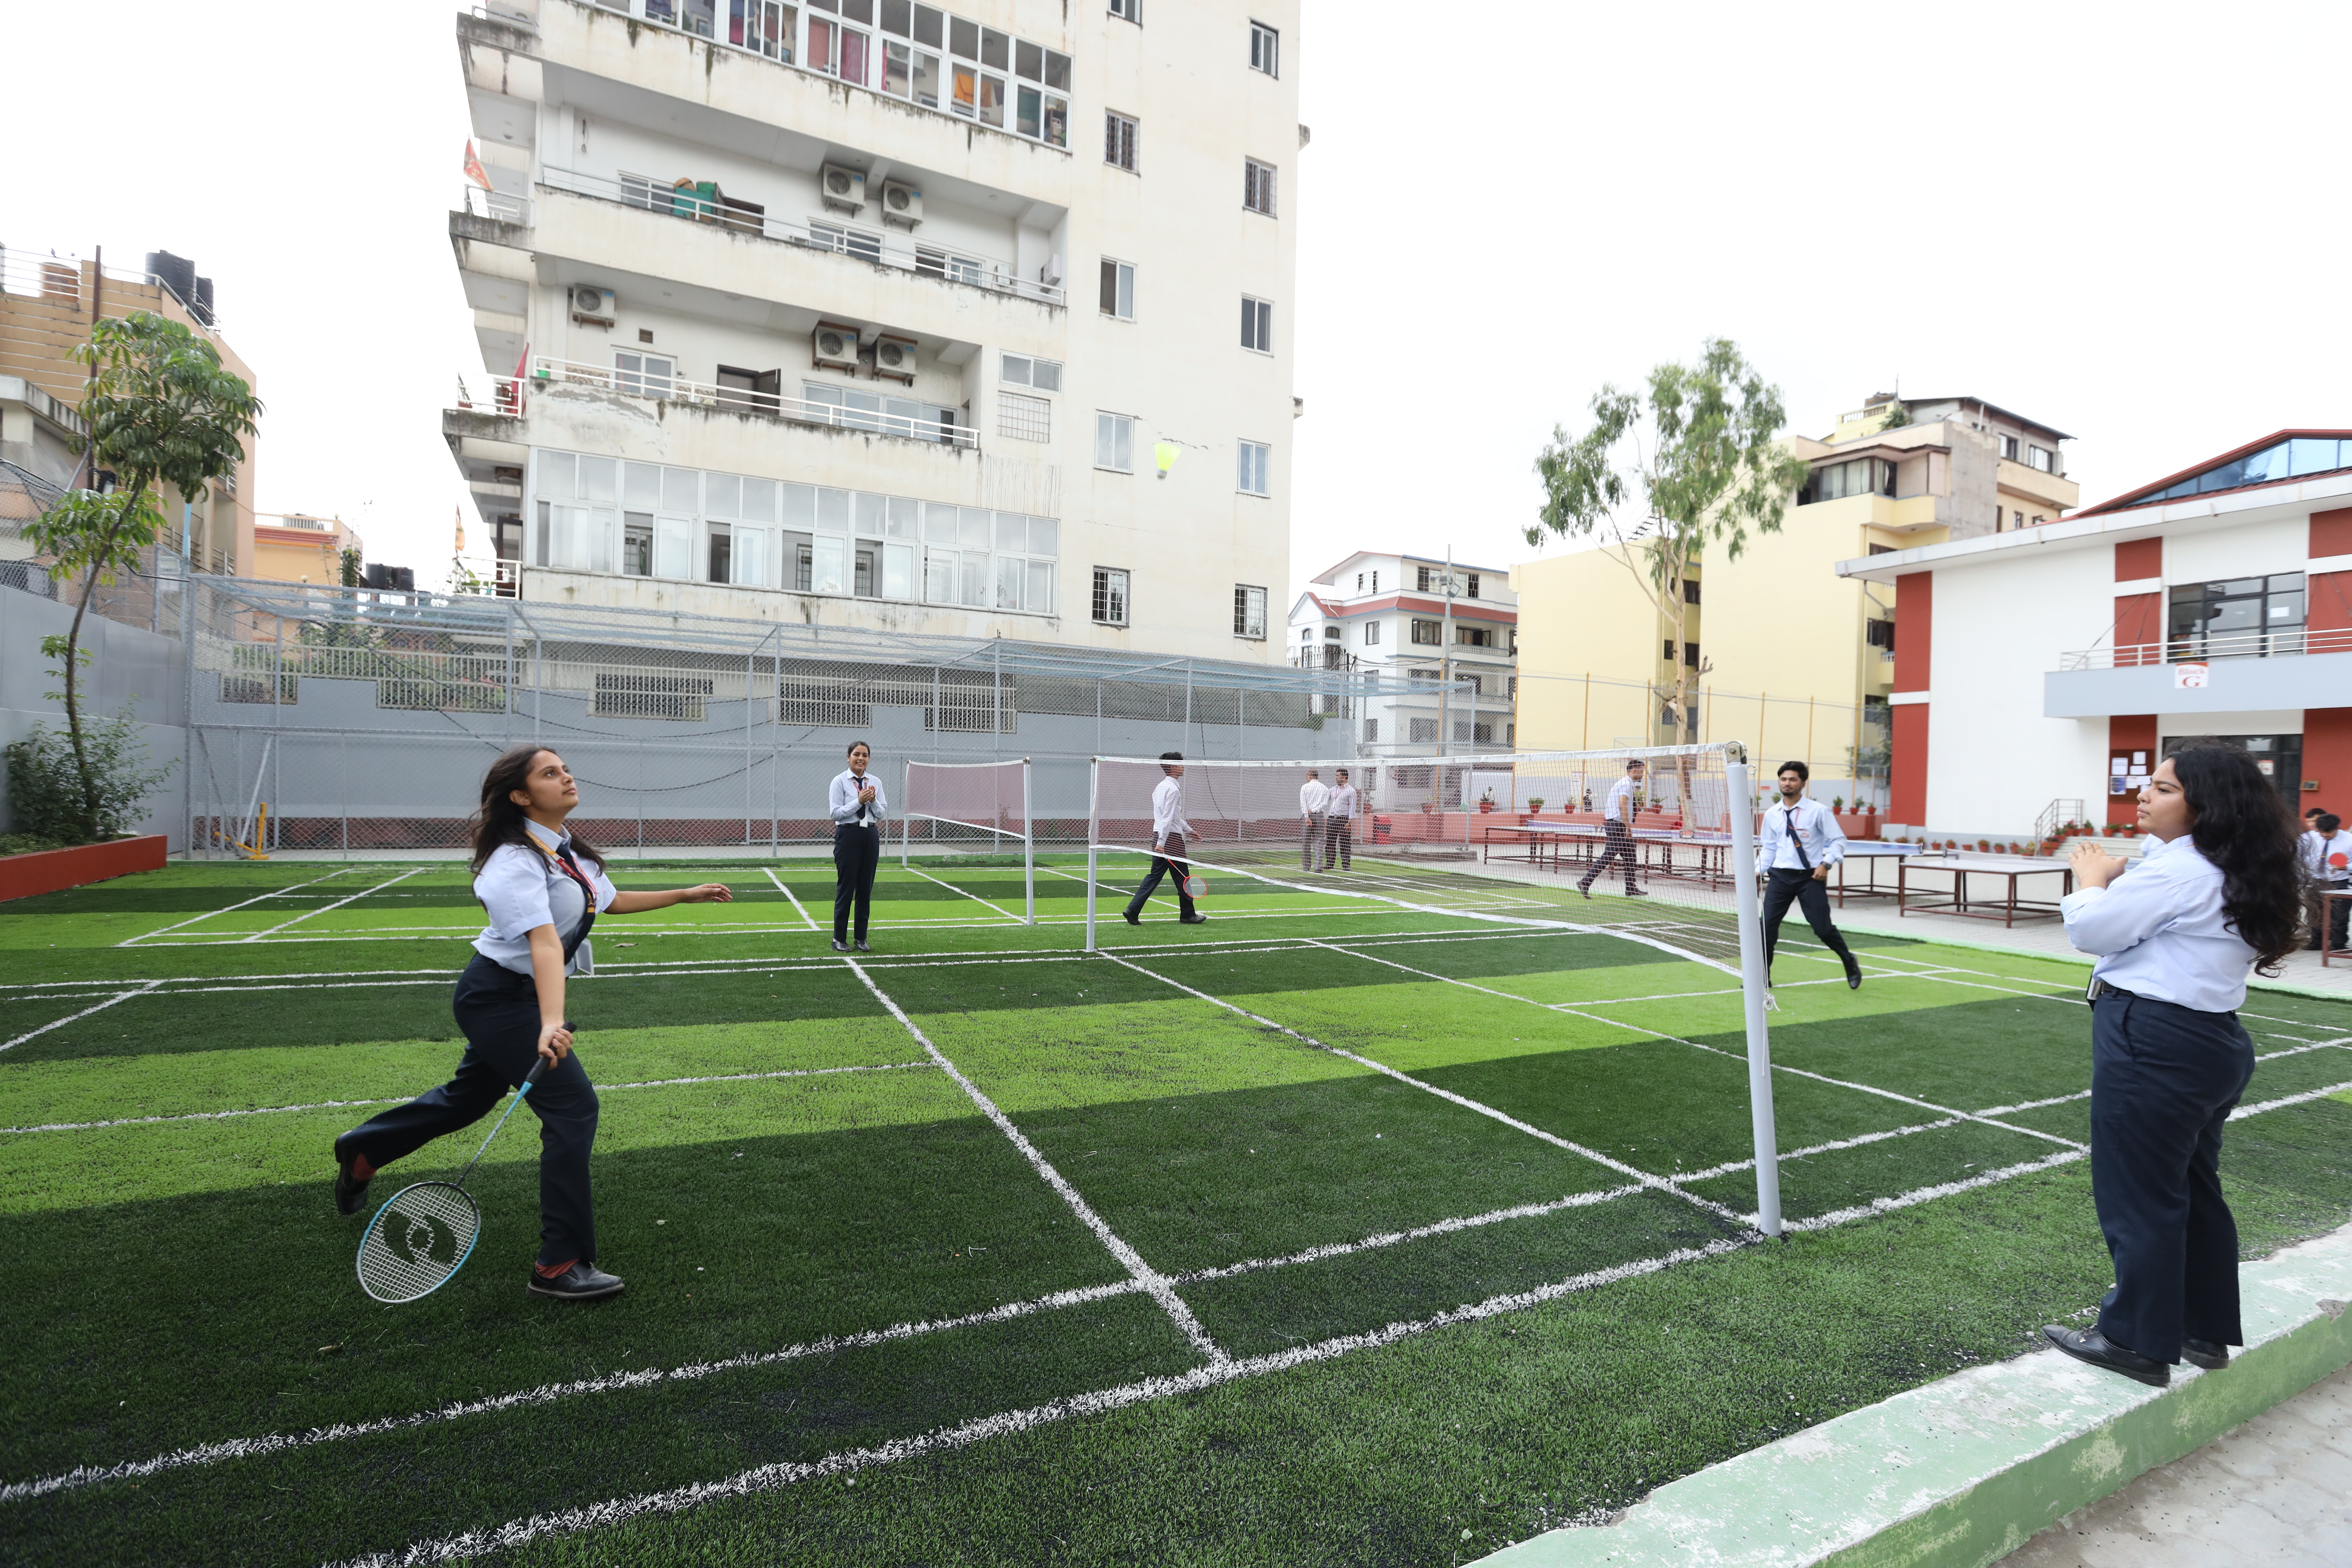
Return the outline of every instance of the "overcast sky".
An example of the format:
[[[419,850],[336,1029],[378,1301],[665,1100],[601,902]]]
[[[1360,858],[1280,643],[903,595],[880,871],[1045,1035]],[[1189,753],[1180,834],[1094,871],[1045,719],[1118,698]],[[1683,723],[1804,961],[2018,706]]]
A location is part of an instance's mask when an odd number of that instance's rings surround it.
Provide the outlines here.
[[[1576,427],[1594,390],[1728,335],[1784,392],[1793,428],[1819,435],[1873,391],[1978,395],[2073,434],[2067,461],[2089,504],[2281,426],[2352,424],[2344,378],[2347,211],[2341,105],[2352,9],[2340,5],[1853,7],[1666,6],[1499,3],[1437,10],[1376,0],[1306,0],[1305,27],[1285,50],[1314,134],[1285,191],[1299,231],[1293,585],[1358,547],[1442,552],[1491,566],[1521,560],[1538,497],[1530,465],[1555,422]],[[448,3],[421,0],[362,7],[110,0],[100,27],[79,6],[13,6],[4,25],[20,154],[0,198],[0,244],[107,256],[133,268],[148,249],[173,249],[213,278],[226,335],[253,367],[268,405],[256,497],[259,510],[339,512],[365,534],[371,556],[442,578],[460,486],[437,426],[459,370],[479,366],[445,228],[468,130]]]

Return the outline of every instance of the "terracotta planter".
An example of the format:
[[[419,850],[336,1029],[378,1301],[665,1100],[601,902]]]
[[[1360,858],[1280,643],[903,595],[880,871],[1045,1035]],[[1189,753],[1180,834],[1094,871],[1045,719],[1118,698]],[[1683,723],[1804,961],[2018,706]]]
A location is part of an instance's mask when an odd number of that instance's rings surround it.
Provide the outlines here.
[[[0,901],[51,892],[139,872],[163,868],[166,858],[166,840],[162,835],[115,840],[108,843],[0,858]]]

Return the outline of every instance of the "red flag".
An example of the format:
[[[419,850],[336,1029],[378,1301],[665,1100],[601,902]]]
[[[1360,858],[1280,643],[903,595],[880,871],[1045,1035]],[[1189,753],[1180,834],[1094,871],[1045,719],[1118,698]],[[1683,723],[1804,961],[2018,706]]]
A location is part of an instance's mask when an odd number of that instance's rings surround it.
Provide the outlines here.
[[[473,142],[469,139],[467,142],[463,173],[481,188],[487,191],[492,188],[485,170],[478,158]]]

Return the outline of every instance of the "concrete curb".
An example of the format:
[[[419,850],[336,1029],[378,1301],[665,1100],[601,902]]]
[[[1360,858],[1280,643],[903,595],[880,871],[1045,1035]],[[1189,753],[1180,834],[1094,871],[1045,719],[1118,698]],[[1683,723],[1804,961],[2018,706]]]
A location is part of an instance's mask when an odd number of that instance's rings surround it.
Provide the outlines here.
[[[2248,1346],[2217,1374],[2177,1367],[2171,1387],[2158,1391],[2046,1350],[1960,1373],[1812,1427],[1660,1488],[1610,1526],[1558,1529],[1480,1560],[1495,1568],[1979,1568],[2019,1548],[2040,1529],[2204,1444],[2352,1363],[2352,1226],[2240,1269]]]

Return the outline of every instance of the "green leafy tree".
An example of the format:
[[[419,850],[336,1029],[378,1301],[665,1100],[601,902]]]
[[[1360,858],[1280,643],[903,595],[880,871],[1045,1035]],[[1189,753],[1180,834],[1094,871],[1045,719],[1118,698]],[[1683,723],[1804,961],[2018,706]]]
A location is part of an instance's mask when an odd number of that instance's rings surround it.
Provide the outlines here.
[[[1790,499],[1807,475],[1808,465],[1778,444],[1787,418],[1779,388],[1768,384],[1729,340],[1709,339],[1696,364],[1660,363],[1638,393],[1606,384],[1591,400],[1591,426],[1574,438],[1559,426],[1536,462],[1546,493],[1538,521],[1525,531],[1529,544],[1540,545],[1548,537],[1598,542],[1604,552],[1622,564],[1673,630],[1668,716],[1679,741],[1686,738],[1693,687],[1712,667],[1684,659],[1689,604],[1685,586],[1710,550],[1737,560],[1751,534],[1778,531]]]
[[[68,733],[83,801],[79,825],[83,836],[94,838],[108,789],[80,708],[79,677],[86,662],[79,638],[95,589],[124,572],[138,571],[164,522],[154,495],[160,485],[193,497],[212,479],[231,471],[243,456],[243,440],[256,434],[262,405],[247,382],[223,367],[218,352],[190,328],[149,311],[99,321],[75,356],[91,368],[80,411],[89,428],[89,461],[116,474],[119,487],[110,494],[78,490],[26,528],[37,550],[52,557],[51,575],[60,581],[79,576],[82,584],[68,635],[45,641],[45,651],[61,662]]]
[[[355,588],[361,585],[362,575],[362,552],[355,547],[346,546],[340,551],[338,558],[340,584],[348,588]]]

